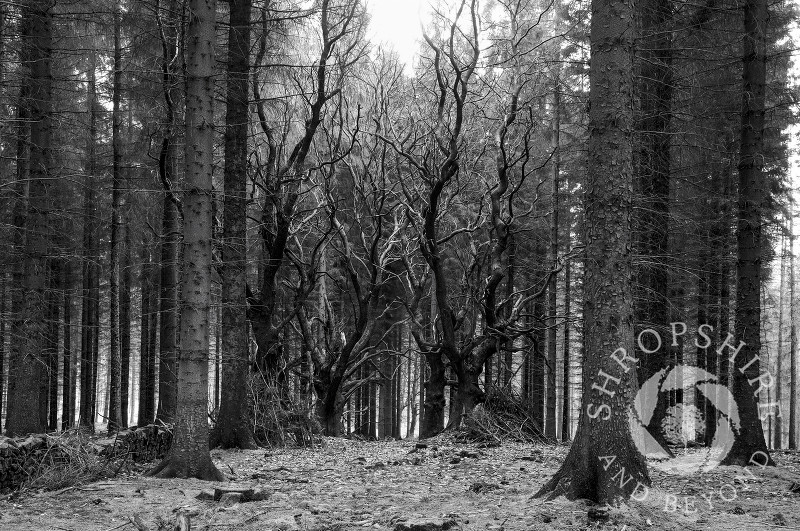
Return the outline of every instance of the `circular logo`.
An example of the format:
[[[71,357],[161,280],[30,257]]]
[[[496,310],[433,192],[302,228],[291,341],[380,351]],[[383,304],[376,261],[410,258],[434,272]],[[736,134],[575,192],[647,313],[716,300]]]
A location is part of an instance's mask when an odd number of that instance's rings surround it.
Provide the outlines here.
[[[740,422],[737,404],[730,390],[719,383],[716,376],[698,367],[686,365],[678,365],[671,368],[665,368],[650,377],[640,388],[631,407],[629,417],[633,439],[639,452],[646,457],[653,458],[653,466],[666,472],[689,475],[699,472],[706,472],[716,467],[728,454],[740,429]],[[664,436],[670,443],[688,446],[705,428],[704,412],[692,404],[676,404],[666,409],[666,414],[660,419],[653,418],[660,401],[668,399],[670,391],[696,392],[711,403],[713,418],[717,420],[712,444],[698,452],[685,452],[673,456],[671,451],[661,445],[650,433],[657,421]]]

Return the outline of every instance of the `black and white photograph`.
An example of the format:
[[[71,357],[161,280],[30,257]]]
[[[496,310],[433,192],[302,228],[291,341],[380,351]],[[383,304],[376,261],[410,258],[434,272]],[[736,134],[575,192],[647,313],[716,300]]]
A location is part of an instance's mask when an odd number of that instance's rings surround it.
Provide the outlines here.
[[[800,313],[800,89],[800,0],[0,0],[0,531],[537,531],[541,530],[728,531],[800,530],[799,334]]]

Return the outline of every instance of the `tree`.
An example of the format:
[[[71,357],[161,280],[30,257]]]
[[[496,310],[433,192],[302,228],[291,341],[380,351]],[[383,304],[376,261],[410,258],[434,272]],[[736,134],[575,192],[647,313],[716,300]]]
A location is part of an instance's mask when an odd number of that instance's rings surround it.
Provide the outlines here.
[[[122,358],[120,348],[120,314],[121,246],[122,172],[121,164],[122,160],[121,115],[122,64],[121,39],[121,16],[119,0],[115,0],[113,15],[114,50],[113,54],[112,119],[112,209],[110,248],[111,269],[110,274],[110,358],[109,362],[110,380],[110,414],[108,426],[109,433],[113,433],[123,427],[122,412]]]
[[[790,207],[790,231],[789,235],[790,241],[790,281],[791,285],[790,292],[790,346],[789,409],[788,448],[796,450],[798,446],[796,419],[797,411],[797,379],[798,375],[797,370],[797,336],[795,320],[794,278],[794,267],[795,263],[794,252],[794,239],[793,230],[794,210]],[[779,378],[782,376],[779,368],[776,372]],[[776,428],[780,425],[776,417]],[[779,408],[777,415],[783,414]],[[780,400],[776,399],[780,405]]]
[[[153,317],[151,334],[155,334],[157,321],[159,336],[159,400],[156,416],[162,422],[173,422],[176,406],[177,357],[180,311],[179,305],[180,293],[180,254],[182,203],[174,190],[178,179],[177,130],[177,107],[180,97],[179,80],[176,73],[179,41],[177,0],[170,0],[166,15],[162,16],[160,2],[156,2],[156,16],[162,50],[161,64],[162,88],[165,106],[164,129],[159,158],[159,176],[163,189],[160,259],[160,280],[158,287],[160,295],[157,299],[159,319]]]
[[[99,316],[100,294],[99,279],[100,275],[99,224],[97,209],[97,179],[98,107],[96,83],[97,53],[93,46],[87,67],[87,97],[88,131],[83,213],[82,310],[81,314],[80,399],[79,425],[93,433],[96,414],[97,365],[99,354]]]
[[[668,268],[665,258],[669,251],[669,215],[671,156],[671,131],[673,79],[672,46],[673,32],[664,29],[672,25],[673,5],[671,0],[645,0],[636,4],[642,34],[637,51],[638,61],[637,89],[640,103],[637,115],[637,148],[634,154],[635,179],[634,186],[640,202],[634,212],[635,246],[640,257],[635,272],[636,276],[634,305],[637,330],[652,328],[664,336],[669,329]],[[638,376],[641,384],[666,366],[668,358],[660,352],[652,354],[641,353],[643,360]],[[661,431],[661,422],[666,412],[665,401],[658,401],[650,434],[666,449],[666,442]],[[652,333],[643,336],[647,350],[652,351],[657,349]]]
[[[223,233],[222,310],[222,377],[220,407],[216,425],[211,435],[211,446],[256,448],[250,424],[248,401],[249,344],[248,335],[246,287],[247,216],[246,197],[247,180],[249,84],[250,14],[251,0],[234,0],[229,3],[230,13],[228,44],[225,148]]]
[[[200,479],[222,481],[224,477],[211,461],[209,450],[209,432],[207,416],[208,390],[208,364],[210,337],[210,306],[212,267],[212,205],[211,201],[213,150],[213,92],[216,0],[190,0],[188,7],[190,14],[187,31],[186,68],[187,79],[185,168],[186,190],[184,197],[184,275],[181,282],[182,309],[180,327],[181,336],[178,365],[178,392],[173,440],[168,456],[149,474],[161,477],[192,477]]]
[[[10,372],[14,377],[9,380],[6,430],[8,434],[43,433],[47,427],[47,375],[44,371],[45,361],[41,357],[45,335],[46,282],[50,244],[49,222],[52,179],[52,110],[51,106],[52,0],[30,0],[23,5],[23,46],[29,47],[24,65],[30,72],[25,82],[30,84],[28,105],[30,109],[29,187],[25,223],[23,298],[21,307],[22,333],[12,354]]]
[[[786,263],[787,255],[793,251],[793,247],[790,242],[788,250],[785,241],[786,237],[782,237],[780,246],[781,250],[780,269],[779,288],[777,344],[775,349],[776,355],[776,374],[777,378],[775,393],[775,402],[778,404],[777,413],[774,420],[774,438],[768,435],[768,444],[772,444],[772,448],[777,449],[782,448],[782,434],[780,408],[781,400],[781,369],[783,350],[784,304],[786,281]],[[793,295],[793,272],[790,268],[789,275],[790,290],[792,294],[789,298],[791,303]],[[793,315],[790,319],[790,327],[793,327]],[[772,427],[772,420],[770,417],[769,421],[770,430]],[[791,338],[792,347],[796,338]],[[791,241],[791,228],[789,232]]]
[[[619,504],[650,483],[645,460],[637,450],[628,427],[628,410],[635,386],[632,291],[631,280],[632,152],[633,114],[632,103],[633,75],[633,3],[618,0],[592,0],[589,132],[589,165],[584,199],[586,259],[584,278],[584,347],[583,404],[573,444],[562,466],[536,495],[554,497],[562,494],[571,499],[584,498],[603,504]]]
[[[761,347],[761,317],[762,219],[767,191],[763,160],[766,68],[766,32],[768,13],[767,0],[745,0],[744,8],[743,82],[740,143],[737,231],[737,276],[735,330],[741,342],[726,354],[732,365],[732,393],[739,409],[740,426],[732,447],[721,464],[746,466],[755,460],[762,465],[774,465],[766,444],[756,398],[760,388],[753,389],[753,383],[762,381],[759,358]],[[773,378],[765,372],[771,383]]]

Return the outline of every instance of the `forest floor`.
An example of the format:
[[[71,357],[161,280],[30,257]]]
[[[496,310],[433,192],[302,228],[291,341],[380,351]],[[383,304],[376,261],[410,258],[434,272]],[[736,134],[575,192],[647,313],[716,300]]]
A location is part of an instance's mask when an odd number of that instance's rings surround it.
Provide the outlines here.
[[[800,482],[800,453],[774,452],[778,468],[752,468],[752,476],[739,467],[719,467],[701,476],[675,476],[650,468],[653,487],[645,500],[606,514],[606,520],[588,519],[590,504],[580,501],[532,499],[534,494],[555,471],[567,453],[567,447],[507,443],[495,448],[481,448],[468,444],[459,444],[447,436],[427,441],[428,448],[415,449],[415,441],[367,442],[328,438],[316,448],[243,451],[211,451],[216,465],[231,478],[230,484],[256,487],[269,493],[266,500],[229,504],[196,498],[216,485],[194,480],[167,480],[143,477],[139,468],[111,480],[50,492],[25,492],[0,499],[0,531],[135,531],[134,516],[150,531],[172,531],[181,508],[191,516],[192,531],[344,530],[445,529],[465,530],[614,529],[737,530],[800,529],[800,493],[789,492],[793,482]]]

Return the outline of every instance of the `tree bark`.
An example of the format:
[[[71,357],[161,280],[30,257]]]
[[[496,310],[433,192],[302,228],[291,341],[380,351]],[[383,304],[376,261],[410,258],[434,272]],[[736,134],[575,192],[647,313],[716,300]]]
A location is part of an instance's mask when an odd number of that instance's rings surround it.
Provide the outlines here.
[[[141,294],[140,337],[140,368],[137,425],[146,426],[154,421],[156,411],[155,396],[155,381],[156,359],[155,346],[151,340],[157,326],[157,298],[158,288],[156,281],[157,268],[147,241],[142,243],[141,258],[140,290]]]
[[[221,399],[217,423],[211,435],[211,447],[256,449],[250,422],[248,396],[249,344],[246,290],[247,216],[248,96],[251,0],[231,0],[228,41],[226,125],[224,143],[225,160],[224,173],[224,199],[222,253],[224,273],[222,279],[222,370]]]
[[[113,434],[122,427],[121,390],[122,363],[119,333],[120,324],[119,305],[120,260],[121,242],[120,233],[122,228],[121,217],[122,200],[121,181],[121,114],[120,110],[122,81],[121,46],[121,17],[119,1],[114,4],[113,21],[113,32],[114,50],[112,84],[112,189],[110,255],[111,264],[109,285],[110,307],[109,321],[110,331],[110,357],[109,361],[110,383],[109,388],[110,398],[108,426],[109,433]]]
[[[209,451],[208,406],[208,364],[210,340],[210,309],[212,266],[212,206],[211,201],[213,154],[214,92],[213,88],[216,0],[190,0],[186,55],[187,67],[185,174],[186,184],[184,198],[184,273],[181,284],[182,307],[180,326],[181,335],[178,366],[178,391],[173,440],[168,456],[150,473],[159,477],[175,477],[222,481],[224,477],[212,462]]]
[[[671,158],[671,146],[670,133],[673,81],[671,20],[673,9],[672,0],[644,0],[636,4],[642,36],[637,50],[639,71],[637,86],[640,100],[637,134],[639,147],[635,154],[636,175],[634,184],[641,203],[635,211],[634,225],[637,251],[641,258],[641,264],[637,267],[634,299],[637,330],[654,329],[664,338],[668,332],[670,319],[669,307],[667,255],[669,244],[669,209]],[[659,351],[649,355],[643,353],[638,379],[641,384],[669,364],[668,357]],[[660,426],[667,410],[666,401],[659,401],[647,430],[664,449],[668,447]],[[656,347],[655,338],[650,334],[645,334],[642,340],[649,351]]]
[[[786,260],[788,254],[793,252],[793,246],[791,240],[792,223],[790,218],[789,238],[790,242],[788,251],[783,240],[781,242],[780,277],[779,284],[779,295],[778,326],[776,351],[776,374],[775,401],[778,405],[774,421],[774,431],[768,439],[772,444],[772,449],[782,449],[781,405],[781,391],[783,343],[784,309],[785,292]],[[793,272],[790,265],[789,277],[790,291],[789,300],[790,308],[793,308]],[[790,352],[794,345],[795,339],[790,331]],[[793,315],[790,315],[790,329],[794,330]],[[772,429],[771,412],[768,412],[770,416],[770,429]]]
[[[47,373],[48,383],[46,409],[43,413],[47,418],[47,431],[54,431],[58,429],[58,396],[59,358],[58,354],[59,348],[58,340],[59,336],[60,316],[62,288],[61,262],[60,258],[50,257],[48,261],[47,272],[47,285],[45,297],[46,303],[45,325],[46,329],[43,347],[43,353],[47,363]]]
[[[548,365],[547,372],[547,413],[545,425],[545,437],[556,440],[557,366],[557,275],[552,275],[549,282],[547,308],[548,319],[547,352]],[[555,83],[553,107],[552,142],[553,156],[552,160],[551,199],[550,240],[550,250],[549,262],[554,270],[557,266],[558,260],[559,228],[559,194],[561,163],[560,156],[560,80],[557,72]]]
[[[762,215],[767,191],[763,169],[766,66],[766,28],[768,21],[767,0],[744,0],[744,54],[741,137],[740,142],[737,236],[737,279],[735,325],[736,338],[745,344],[736,356],[728,352],[722,353],[732,361],[732,393],[739,409],[740,425],[731,449],[721,464],[747,466],[753,464],[753,458],[761,465],[774,465],[766,444],[757,403],[758,388],[754,388],[754,384],[762,384],[759,357],[761,346],[761,310],[760,291],[761,287]]]
[[[793,227],[794,213],[793,208],[790,211],[790,266],[790,319],[791,323],[790,336],[790,362],[789,393],[788,448],[795,451],[798,447],[797,428],[796,424],[797,398],[797,336],[795,320],[796,315],[795,311],[794,284],[795,280],[794,271],[795,264]],[[775,398],[779,405],[776,417],[776,431],[780,425],[780,417],[782,414],[780,403],[780,397]],[[781,378],[780,366],[777,370],[778,387],[780,386]]]
[[[40,413],[47,408],[47,379],[43,370],[44,362],[41,358],[45,328],[44,310],[45,305],[47,259],[50,248],[49,212],[52,171],[51,120],[51,95],[52,5],[50,0],[30,0],[23,5],[23,46],[30,46],[30,62],[24,65],[30,73],[26,82],[30,83],[30,156],[29,171],[30,179],[27,212],[24,226],[26,233],[24,264],[21,344],[10,364],[10,374],[14,374],[9,382],[6,432],[10,435],[45,432],[48,419]]]
[[[97,55],[96,50],[91,48],[88,68],[87,99],[88,126],[87,165],[83,212],[83,272],[80,370],[81,376],[81,384],[79,426],[94,433],[94,427],[96,400],[96,387],[99,327],[99,263],[97,201],[96,183],[97,167],[97,121],[98,107],[96,87],[96,77]]]
[[[159,175],[164,189],[163,199],[160,270],[159,325],[154,318],[151,334],[158,328],[159,334],[159,401],[156,416],[159,421],[169,423],[173,421],[176,409],[176,396],[177,354],[179,339],[178,333],[180,316],[179,297],[181,226],[179,201],[174,190],[178,178],[177,157],[176,105],[180,95],[174,59],[177,55],[177,20],[178,5],[176,0],[170,0],[165,19],[159,18],[159,24],[162,29],[162,70],[163,90],[166,107],[164,136],[159,157]]]
[[[75,378],[74,365],[72,359],[72,319],[73,303],[72,299],[73,277],[73,269],[72,262],[69,258],[65,260],[62,273],[63,277],[62,282],[64,291],[63,306],[63,345],[62,362],[63,368],[62,391],[62,417],[61,430],[65,431],[73,427],[74,423],[75,397]]]
[[[572,406],[570,390],[571,384],[570,376],[571,370],[570,340],[571,288],[571,261],[567,261],[565,266],[564,281],[564,320],[565,318],[563,337],[563,381],[561,439],[563,443],[571,440],[571,414]],[[570,224],[568,221],[566,224],[568,235],[571,230]]]
[[[436,352],[427,352],[423,354],[430,372],[427,380],[424,385],[424,397],[423,408],[424,412],[420,424],[420,438],[427,438],[435,436],[444,429],[445,385],[446,385],[445,364],[440,353]]]
[[[121,388],[120,407],[122,416],[120,426],[125,429],[130,424],[130,375],[131,369],[130,365],[131,341],[131,291],[132,287],[131,270],[131,256],[130,223],[129,214],[127,208],[122,211],[124,236],[123,241],[122,261],[120,269],[120,333],[121,379]],[[129,190],[129,182],[126,178],[126,186]]]
[[[603,504],[617,505],[649,482],[645,459],[637,450],[629,430],[629,411],[635,386],[635,366],[617,362],[610,356],[622,347],[629,356],[634,352],[633,303],[631,279],[632,157],[633,111],[632,107],[634,15],[633,3],[625,0],[593,0],[592,5],[591,30],[591,50],[588,172],[585,195],[586,263],[584,278],[585,307],[584,322],[585,347],[582,409],[575,440],[562,467],[537,495],[554,497],[562,494],[571,499],[584,498]]]

